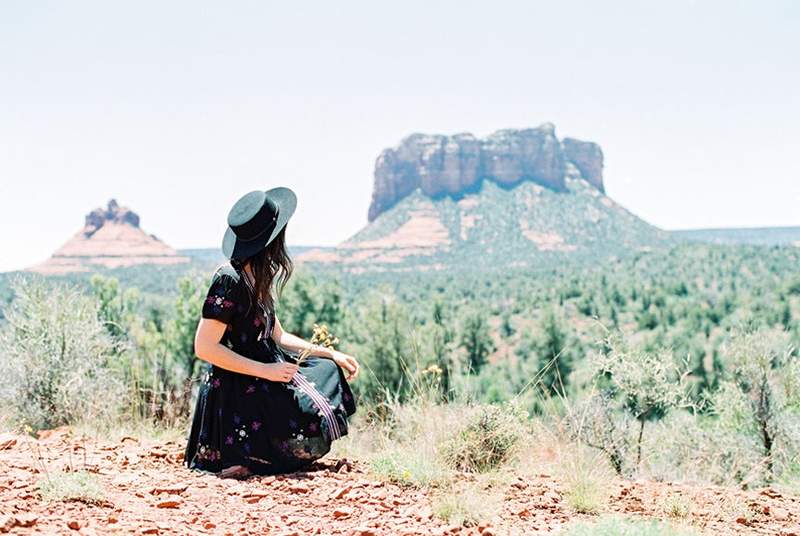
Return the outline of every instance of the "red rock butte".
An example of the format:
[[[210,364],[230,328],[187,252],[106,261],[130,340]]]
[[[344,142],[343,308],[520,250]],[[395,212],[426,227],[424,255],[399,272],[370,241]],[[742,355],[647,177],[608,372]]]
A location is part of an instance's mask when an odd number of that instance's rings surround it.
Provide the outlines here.
[[[98,208],[86,215],[84,227],[62,246],[46,261],[27,270],[45,274],[58,274],[89,271],[100,268],[114,268],[145,264],[171,265],[189,262],[189,258],[179,255],[176,250],[167,245],[154,235],[148,234],[139,227],[139,216],[128,208],[120,206],[113,198],[105,208]]]

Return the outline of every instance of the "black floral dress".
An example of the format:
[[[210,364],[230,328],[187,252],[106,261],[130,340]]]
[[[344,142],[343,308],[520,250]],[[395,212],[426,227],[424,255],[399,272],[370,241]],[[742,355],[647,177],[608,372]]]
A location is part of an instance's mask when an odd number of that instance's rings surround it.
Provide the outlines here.
[[[327,454],[333,441],[347,434],[347,417],[355,412],[354,397],[341,369],[330,359],[308,357],[290,383],[274,382],[233,372],[211,365],[207,368],[201,384],[185,455],[185,463],[189,468],[213,472],[235,465],[246,466],[252,473],[269,474],[294,471]],[[274,314],[260,306],[242,273],[225,264],[216,271],[202,310],[202,316],[226,323],[227,327],[221,342],[240,355],[263,362],[294,361],[294,357],[281,349],[270,337],[274,323]]]

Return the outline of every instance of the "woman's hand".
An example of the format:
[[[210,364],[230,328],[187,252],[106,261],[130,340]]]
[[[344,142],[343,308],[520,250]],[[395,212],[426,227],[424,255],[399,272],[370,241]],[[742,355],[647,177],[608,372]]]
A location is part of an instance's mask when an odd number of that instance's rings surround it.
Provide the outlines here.
[[[299,368],[297,364],[286,362],[280,362],[276,363],[269,363],[263,364],[263,374],[260,375],[261,378],[271,381],[285,383],[290,381]]]
[[[358,375],[360,367],[357,361],[354,357],[335,350],[332,350],[332,360],[339,366],[349,372],[347,379],[347,381],[353,381]]]

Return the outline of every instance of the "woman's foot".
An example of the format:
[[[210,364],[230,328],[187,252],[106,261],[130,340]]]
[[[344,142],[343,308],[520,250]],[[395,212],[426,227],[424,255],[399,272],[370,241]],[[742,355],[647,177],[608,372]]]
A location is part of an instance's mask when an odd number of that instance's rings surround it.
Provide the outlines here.
[[[250,470],[246,467],[239,465],[235,465],[222,469],[218,475],[222,478],[241,479],[248,478],[251,474]]]

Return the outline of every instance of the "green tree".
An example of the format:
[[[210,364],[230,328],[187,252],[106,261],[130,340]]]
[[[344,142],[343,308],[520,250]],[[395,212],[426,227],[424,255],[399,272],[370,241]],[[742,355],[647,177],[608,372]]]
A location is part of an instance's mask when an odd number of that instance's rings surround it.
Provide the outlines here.
[[[687,386],[686,382],[691,366],[688,362],[676,361],[672,353],[665,350],[655,353],[628,345],[617,337],[610,337],[606,343],[611,349],[610,353],[598,357],[596,364],[596,377],[601,391],[605,390],[622,403],[623,409],[638,422],[639,428],[636,443],[637,450],[636,467],[640,465],[642,457],[642,442],[646,422],[660,420],[672,409],[687,404]]]
[[[467,315],[462,325],[461,333],[460,346],[466,351],[467,365],[470,370],[476,373],[480,371],[486,363],[489,354],[495,350],[495,344],[491,337],[485,314],[479,310],[475,310]]]
[[[532,373],[538,378],[538,384],[549,394],[565,395],[565,389],[568,383],[569,375],[573,369],[575,357],[578,351],[578,341],[567,332],[562,321],[556,314],[553,309],[548,309],[543,316],[539,326],[532,336],[524,338],[518,350],[523,359],[529,363],[528,368],[533,367]]]
[[[341,306],[342,292],[340,285],[335,281],[329,281],[321,282],[312,274],[304,272],[294,274],[280,299],[276,309],[284,329],[306,339],[312,337],[314,324],[326,324],[332,332],[336,333],[343,320],[343,310]]]

